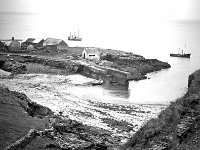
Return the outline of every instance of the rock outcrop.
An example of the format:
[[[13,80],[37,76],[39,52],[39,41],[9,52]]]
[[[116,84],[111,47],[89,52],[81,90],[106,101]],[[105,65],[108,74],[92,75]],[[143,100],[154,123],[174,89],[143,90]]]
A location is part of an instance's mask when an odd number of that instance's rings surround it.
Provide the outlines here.
[[[131,53],[120,54],[122,55],[116,54],[106,53],[101,55],[101,59],[110,62],[111,65],[110,66],[117,69],[121,71],[127,72],[131,75],[128,75],[128,80],[137,80],[146,79],[146,74],[154,71],[158,71],[162,69],[166,69],[171,67],[167,62],[163,62],[156,59],[146,59],[142,56],[138,55],[135,55]]]
[[[0,69],[10,72],[13,74],[22,74],[26,72],[26,66],[20,63],[12,61],[5,61],[1,60],[0,63]]]
[[[196,94],[194,93],[199,94],[200,90],[199,92],[200,86],[200,71],[199,70],[195,72],[189,76],[188,83],[188,93],[187,94],[189,95],[194,94]]]
[[[188,81],[188,91],[183,97],[178,99],[169,106],[166,110],[162,111],[158,117],[147,122],[125,145],[124,149],[150,149],[154,150],[159,149],[199,149],[200,147],[199,143],[200,135],[200,96],[200,69],[190,75]]]
[[[105,82],[106,82],[123,85],[128,85],[128,81],[131,80],[139,80],[146,79],[146,74],[154,71],[158,71],[162,69],[170,68],[170,65],[168,63],[164,62],[154,59],[145,59],[144,57],[130,53],[121,52],[119,56],[118,52],[117,54],[112,54],[106,53],[106,56],[102,55],[101,57],[104,63],[98,62],[91,64],[86,63],[84,60],[62,59],[51,58],[46,56],[26,55],[14,54],[10,54],[9,57],[20,63],[10,65],[10,63],[9,62],[5,62],[7,70],[11,70],[8,68],[12,68],[13,72],[19,73],[23,73],[26,70],[22,63],[36,63],[40,64],[54,67],[66,70],[67,71],[73,73],[79,73],[83,75],[88,77],[97,79],[97,80],[101,79]],[[13,67],[8,67],[11,66]]]
[[[49,116],[53,114],[53,112],[47,107],[45,107],[34,102],[29,99],[24,93],[20,93],[18,92],[12,91],[12,94],[18,98],[22,101],[26,103],[23,103],[19,102],[20,104],[30,116],[35,117],[35,116],[40,117]]]

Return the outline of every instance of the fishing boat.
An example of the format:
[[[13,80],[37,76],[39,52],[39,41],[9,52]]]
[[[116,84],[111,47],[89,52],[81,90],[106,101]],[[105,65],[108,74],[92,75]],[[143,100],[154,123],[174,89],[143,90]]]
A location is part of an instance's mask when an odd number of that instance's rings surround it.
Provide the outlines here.
[[[68,40],[71,41],[82,41],[82,38],[79,37],[79,29],[78,31],[78,35],[76,37],[75,32],[73,36],[71,33],[70,31],[70,34],[68,37]]]
[[[182,49],[181,53],[172,53],[169,55],[172,57],[177,57],[190,58],[191,53],[185,53]],[[179,52],[180,52],[180,48],[179,47]],[[186,49],[186,44],[185,47]]]
[[[190,55],[192,54],[184,54],[186,53],[179,54],[175,54],[171,53],[170,56],[173,57],[179,57],[190,58]]]

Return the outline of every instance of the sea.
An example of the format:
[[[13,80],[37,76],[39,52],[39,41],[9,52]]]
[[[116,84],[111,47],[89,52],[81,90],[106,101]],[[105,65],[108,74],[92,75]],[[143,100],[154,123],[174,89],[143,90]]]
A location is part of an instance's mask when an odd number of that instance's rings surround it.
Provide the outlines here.
[[[93,86],[79,86],[72,88],[70,92],[82,98],[87,98],[107,102],[121,104],[150,104],[169,105],[171,102],[184,95],[187,90],[188,76],[192,73],[200,68],[200,21],[196,20],[179,21],[155,20],[141,21],[130,24],[126,24],[120,26],[111,22],[96,22],[90,21],[84,22],[83,20],[79,21],[72,21],[66,16],[56,16],[27,13],[0,12],[0,39],[9,39],[12,37],[24,41],[28,38],[41,38],[45,39],[49,37],[62,39],[67,42],[69,46],[88,46],[121,50],[144,56],[146,58],[156,59],[167,62],[171,65],[171,68],[147,74],[148,79],[137,81],[130,81],[128,86],[111,85]],[[179,48],[187,53],[191,53],[191,58],[182,58],[170,57],[169,54],[173,52],[178,52]],[[80,42],[68,41],[67,39],[70,32],[77,34],[79,29],[79,35],[84,39]]]

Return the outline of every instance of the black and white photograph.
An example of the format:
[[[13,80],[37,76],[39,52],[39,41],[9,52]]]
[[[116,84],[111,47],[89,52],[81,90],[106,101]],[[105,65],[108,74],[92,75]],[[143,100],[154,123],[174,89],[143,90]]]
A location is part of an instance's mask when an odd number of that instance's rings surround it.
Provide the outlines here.
[[[200,0],[0,0],[0,150],[200,150]]]

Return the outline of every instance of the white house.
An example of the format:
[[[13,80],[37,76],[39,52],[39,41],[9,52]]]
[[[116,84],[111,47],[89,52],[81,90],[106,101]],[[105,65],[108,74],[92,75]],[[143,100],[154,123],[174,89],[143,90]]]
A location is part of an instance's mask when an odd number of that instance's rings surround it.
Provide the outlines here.
[[[91,59],[89,60],[96,59],[100,59],[100,52],[98,48],[85,48],[82,53],[82,57],[86,59]]]

